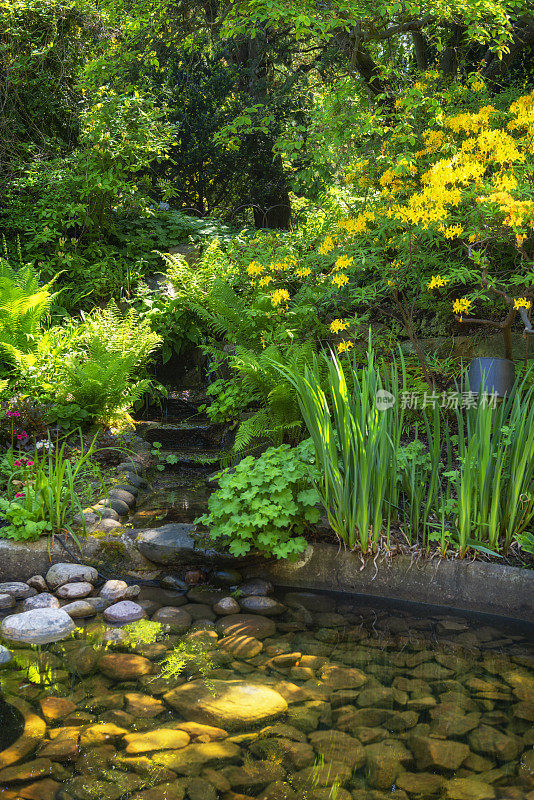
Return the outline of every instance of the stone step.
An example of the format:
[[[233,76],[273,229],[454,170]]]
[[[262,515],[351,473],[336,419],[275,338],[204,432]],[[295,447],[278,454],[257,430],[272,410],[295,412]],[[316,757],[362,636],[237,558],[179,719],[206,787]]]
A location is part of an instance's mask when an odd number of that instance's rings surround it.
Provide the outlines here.
[[[161,448],[160,457],[165,464],[166,470],[177,470],[183,468],[206,470],[212,472],[221,466],[221,463],[228,453],[219,449],[202,449],[190,448],[168,449]],[[171,457],[171,461],[166,461],[167,456]]]
[[[199,448],[206,449],[219,448],[224,429],[208,422],[188,422],[184,422],[167,424],[145,423],[136,426],[136,430],[148,443],[160,442],[166,450],[189,448]]]

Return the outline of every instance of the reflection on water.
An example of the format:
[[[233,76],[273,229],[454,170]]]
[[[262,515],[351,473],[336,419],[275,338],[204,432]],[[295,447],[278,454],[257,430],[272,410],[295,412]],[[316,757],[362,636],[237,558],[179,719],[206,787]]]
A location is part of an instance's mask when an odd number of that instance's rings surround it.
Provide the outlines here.
[[[78,629],[75,639],[49,646],[41,653],[22,648],[15,651],[16,668],[0,671],[3,694],[23,697],[46,722],[46,733],[21,761],[0,770],[0,798],[38,800],[217,800],[298,800],[422,800],[428,798],[452,800],[532,800],[534,796],[534,654],[529,631],[417,607],[412,613],[372,602],[290,591],[268,606],[269,617],[257,613],[217,615],[213,609],[235,611],[226,594],[196,588],[170,606],[168,589],[157,605],[151,589],[151,613],[164,604],[157,616],[171,629],[143,622],[125,632],[95,620]],[[261,610],[264,598],[247,598],[248,605]]]

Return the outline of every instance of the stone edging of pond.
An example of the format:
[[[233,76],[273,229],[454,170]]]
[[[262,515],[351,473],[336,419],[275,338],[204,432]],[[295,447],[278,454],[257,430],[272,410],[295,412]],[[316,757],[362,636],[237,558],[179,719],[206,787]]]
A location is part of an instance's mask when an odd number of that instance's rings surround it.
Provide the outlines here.
[[[534,623],[534,571],[480,561],[418,558],[405,555],[382,556],[362,562],[360,554],[320,542],[309,547],[301,560],[292,564],[286,561],[269,562],[260,568],[240,569],[247,578],[262,576],[278,586],[305,589],[334,591],[437,605],[467,611],[487,613]]]
[[[77,558],[108,573],[105,578],[157,578],[161,571],[181,573],[194,564],[204,564],[209,568],[233,565],[247,578],[262,577],[281,587],[350,593],[410,602],[425,603],[464,611],[486,613],[532,623],[534,619],[534,571],[479,561],[419,558],[402,555],[362,560],[359,554],[332,545],[319,543],[310,546],[298,562],[233,559],[199,547],[192,525],[172,523],[158,528],[143,530],[124,529],[113,534],[88,535],[80,540],[82,553],[72,551]],[[54,563],[69,560],[59,542],[18,543],[0,539],[0,575],[2,580],[20,580],[21,575],[42,574]]]

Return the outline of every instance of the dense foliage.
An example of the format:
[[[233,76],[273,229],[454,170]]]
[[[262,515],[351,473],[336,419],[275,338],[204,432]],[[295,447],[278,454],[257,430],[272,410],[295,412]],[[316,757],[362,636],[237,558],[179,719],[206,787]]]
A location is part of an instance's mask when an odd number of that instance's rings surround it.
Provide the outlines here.
[[[99,430],[120,430],[132,423],[131,410],[167,391],[158,381],[194,356],[199,384],[208,384],[204,409],[210,422],[233,429],[232,470],[223,474],[204,519],[214,537],[238,555],[253,549],[279,557],[294,557],[306,547],[305,535],[318,518],[320,502],[336,535],[366,553],[397,541],[448,552],[531,550],[531,372],[526,368],[534,291],[534,200],[532,195],[534,87],[530,66],[534,36],[532,8],[522,0],[464,0],[460,3],[345,0],[318,4],[312,0],[8,0],[0,8],[0,227],[3,237],[0,265],[0,437],[3,445],[1,519],[4,535],[30,538],[64,529],[86,479],[98,482],[92,438]],[[475,353],[475,342],[487,331],[502,333],[502,355],[515,356],[520,334],[525,333],[521,382],[499,406],[461,407],[451,398],[464,391],[462,355]],[[383,391],[393,394],[395,407],[379,414],[374,399]],[[432,413],[399,398],[434,398]],[[72,444],[78,428],[83,431],[79,449]]]

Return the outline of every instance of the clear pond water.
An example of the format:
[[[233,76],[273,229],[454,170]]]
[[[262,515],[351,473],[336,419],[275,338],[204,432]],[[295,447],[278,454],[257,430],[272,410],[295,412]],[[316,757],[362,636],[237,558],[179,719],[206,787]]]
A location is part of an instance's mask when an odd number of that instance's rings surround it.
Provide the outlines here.
[[[409,610],[366,599],[295,592],[281,593],[274,617],[250,612],[218,616],[212,608],[229,590],[193,589],[185,596],[145,587],[141,596],[152,613],[162,605],[173,630],[158,641],[124,641],[124,632],[95,619],[81,626],[73,639],[36,650],[15,649],[16,667],[0,669],[0,682],[5,698],[16,697],[47,724],[21,760],[6,766],[0,752],[0,796],[1,800],[228,800],[427,800],[532,800],[534,796],[534,652],[531,632],[506,623],[455,615],[442,610],[414,607]],[[12,723],[4,716],[4,730]]]

